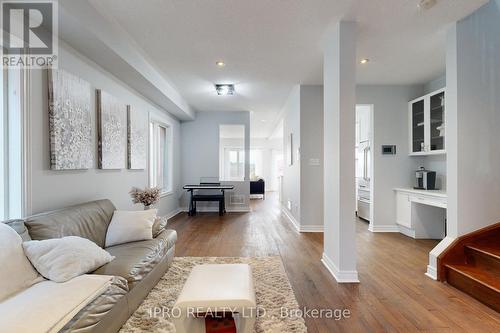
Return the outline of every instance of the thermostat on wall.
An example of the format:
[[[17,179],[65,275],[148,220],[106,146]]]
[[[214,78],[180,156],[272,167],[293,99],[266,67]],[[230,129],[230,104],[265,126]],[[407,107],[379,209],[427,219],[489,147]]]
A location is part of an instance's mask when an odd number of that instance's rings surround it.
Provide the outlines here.
[[[396,145],[382,145],[382,154],[385,155],[395,155],[396,153]]]

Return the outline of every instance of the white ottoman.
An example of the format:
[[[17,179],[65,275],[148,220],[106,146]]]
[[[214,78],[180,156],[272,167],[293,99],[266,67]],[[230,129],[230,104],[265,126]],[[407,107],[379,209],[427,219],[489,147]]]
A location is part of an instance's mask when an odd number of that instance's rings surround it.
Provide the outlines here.
[[[256,303],[251,268],[246,264],[206,264],[194,267],[189,276],[174,306],[180,316],[174,316],[173,320],[177,333],[205,333],[205,322],[204,317],[200,318],[197,314],[209,313],[232,312],[238,333],[253,333],[256,313]]]

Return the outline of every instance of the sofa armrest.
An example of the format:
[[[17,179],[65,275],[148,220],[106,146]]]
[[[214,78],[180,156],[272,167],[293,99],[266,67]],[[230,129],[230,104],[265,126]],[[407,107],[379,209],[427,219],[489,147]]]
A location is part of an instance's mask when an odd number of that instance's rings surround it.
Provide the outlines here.
[[[155,219],[152,230],[153,236],[153,238],[156,238],[160,233],[166,229],[167,225],[167,217],[165,216],[159,216],[155,218]]]
[[[161,239],[165,242],[166,242],[166,248],[168,249],[172,248],[175,244],[177,240],[177,233],[175,230],[171,229],[166,229],[162,231],[154,238]]]

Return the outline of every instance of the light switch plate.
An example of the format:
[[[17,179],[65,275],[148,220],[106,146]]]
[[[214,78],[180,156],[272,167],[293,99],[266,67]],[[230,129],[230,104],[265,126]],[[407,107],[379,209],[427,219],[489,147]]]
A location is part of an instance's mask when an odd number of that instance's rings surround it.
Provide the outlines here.
[[[320,159],[318,158],[310,158],[309,161],[309,165],[312,166],[320,166]]]

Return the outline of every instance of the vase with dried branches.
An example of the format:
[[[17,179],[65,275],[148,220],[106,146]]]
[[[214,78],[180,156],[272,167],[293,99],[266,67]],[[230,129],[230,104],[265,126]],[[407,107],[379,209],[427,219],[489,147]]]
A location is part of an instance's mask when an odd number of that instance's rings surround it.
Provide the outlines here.
[[[159,201],[160,197],[161,190],[157,187],[141,189],[136,187],[133,187],[130,192],[131,197],[134,204],[139,203],[143,204],[146,211],[148,209]]]

